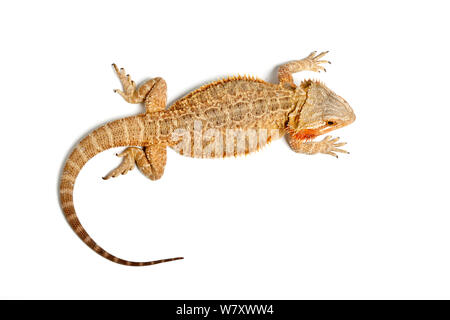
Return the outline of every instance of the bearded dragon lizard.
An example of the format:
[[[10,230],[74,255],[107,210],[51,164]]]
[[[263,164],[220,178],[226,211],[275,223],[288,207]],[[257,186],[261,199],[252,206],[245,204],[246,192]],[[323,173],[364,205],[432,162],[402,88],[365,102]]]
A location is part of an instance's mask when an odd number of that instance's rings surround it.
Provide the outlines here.
[[[285,135],[291,148],[296,152],[306,154],[324,153],[337,157],[337,152],[348,153],[338,147],[346,144],[328,136],[320,141],[312,141],[315,137],[350,124],[355,120],[354,112],[347,102],[320,82],[313,80],[306,80],[297,86],[294,82],[291,74],[305,70],[317,72],[326,71],[323,65],[330,61],[320,60],[327,52],[319,53],[313,52],[305,58],[280,65],[278,72],[279,84],[274,84],[249,76],[237,76],[216,81],[198,88],[177,101],[166,110],[166,82],[161,78],[154,78],[137,87],[135,83],[124,71],[113,64],[124,90],[113,90],[131,104],[144,103],[145,113],[110,122],[94,130],[78,143],[69,156],[64,166],[60,182],[60,200],[62,209],[70,226],[86,245],[105,258],[117,263],[130,266],[142,266],[184,259],[180,257],[144,262],[134,262],[121,259],[107,252],[92,239],[80,223],[74,208],[73,191],[76,178],[85,163],[97,154],[107,149],[122,146],[129,146],[117,156],[123,157],[122,163],[103,178],[107,179],[126,173],[137,165],[140,171],[152,181],[162,178],[166,162],[166,148],[170,147],[183,155],[201,158],[212,158],[232,156],[253,152],[269,142]]]

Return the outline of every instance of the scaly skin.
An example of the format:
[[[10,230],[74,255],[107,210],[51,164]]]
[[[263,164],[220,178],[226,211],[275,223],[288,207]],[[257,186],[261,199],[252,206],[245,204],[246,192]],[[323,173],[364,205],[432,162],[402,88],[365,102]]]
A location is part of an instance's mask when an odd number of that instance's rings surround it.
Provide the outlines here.
[[[157,180],[163,175],[166,162],[166,148],[170,147],[183,155],[202,158],[213,158],[239,155],[254,152],[272,140],[277,139],[286,134],[290,146],[296,152],[307,154],[325,153],[338,157],[336,152],[347,153],[339,148],[346,143],[337,143],[338,138],[325,137],[321,142],[312,141],[315,137],[352,123],[356,119],[353,111],[345,100],[337,95],[320,82],[308,80],[296,86],[293,81],[292,73],[307,70],[319,72],[326,69],[321,65],[329,62],[321,59],[327,52],[318,55],[314,52],[304,59],[290,62],[280,67],[278,72],[279,84],[273,84],[251,77],[232,77],[203,86],[175,102],[170,108],[166,109],[166,82],[161,78],[151,79],[138,88],[124,70],[113,66],[123,86],[123,90],[114,90],[130,103],[144,103],[146,110],[144,114],[113,121],[93,131],[78,144],[69,156],[64,167],[60,184],[60,196],[61,206],[68,222],[77,235],[93,250],[107,259],[120,264],[132,266],[142,266],[184,259],[180,257],[144,262],[136,262],[124,260],[112,255],[96,244],[80,223],[75,211],[73,201],[73,190],[76,178],[84,164],[97,154],[107,149],[122,146],[130,146],[117,156],[124,158],[122,163],[103,178],[107,179],[126,173],[137,165],[140,171],[152,180]]]

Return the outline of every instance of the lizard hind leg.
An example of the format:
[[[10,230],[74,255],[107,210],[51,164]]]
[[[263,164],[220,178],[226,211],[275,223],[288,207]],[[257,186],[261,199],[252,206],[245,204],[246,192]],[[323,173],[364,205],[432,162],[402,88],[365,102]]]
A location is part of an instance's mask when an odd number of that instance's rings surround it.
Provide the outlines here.
[[[166,160],[166,146],[148,146],[143,149],[136,147],[127,147],[124,151],[117,155],[118,156],[123,158],[122,163],[116,168],[106,175],[103,179],[106,180],[112,177],[116,177],[122,174],[123,175],[134,168],[136,164],[140,171],[151,180],[157,180],[163,176]]]
[[[166,95],[167,87],[165,80],[159,77],[147,81],[137,88],[135,82],[131,78],[129,74],[127,74],[123,68],[118,68],[116,64],[112,64],[115,71],[118,76],[124,90],[115,89],[114,91],[123,97],[129,103],[135,104],[145,102],[146,112],[160,111],[165,109],[167,97]]]

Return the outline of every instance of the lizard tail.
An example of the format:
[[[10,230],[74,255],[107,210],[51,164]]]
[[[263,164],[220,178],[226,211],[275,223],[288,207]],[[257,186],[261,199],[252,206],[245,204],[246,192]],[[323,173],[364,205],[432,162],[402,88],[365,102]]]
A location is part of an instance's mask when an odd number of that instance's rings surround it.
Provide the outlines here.
[[[81,224],[78,218],[74,207],[73,198],[73,191],[76,178],[87,161],[99,153],[110,148],[122,146],[143,146],[149,144],[145,142],[144,121],[143,116],[135,116],[111,122],[93,131],[81,141],[75,147],[66,161],[60,181],[60,200],[62,209],[69,224],[74,231],[85,244],[97,253],[107,259],[117,263],[129,266],[144,266],[184,259],[181,257],[143,262],[135,262],[121,259],[109,253],[99,246],[89,235]]]

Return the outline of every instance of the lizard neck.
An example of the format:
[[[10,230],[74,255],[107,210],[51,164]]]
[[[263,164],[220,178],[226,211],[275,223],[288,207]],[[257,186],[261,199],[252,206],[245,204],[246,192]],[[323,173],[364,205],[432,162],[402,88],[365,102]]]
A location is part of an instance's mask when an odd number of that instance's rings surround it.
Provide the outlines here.
[[[293,87],[292,100],[292,105],[286,116],[286,123],[285,127],[289,130],[289,123],[293,124],[292,123],[293,120],[298,117],[307,99],[307,92],[302,86],[298,86],[294,88]]]

